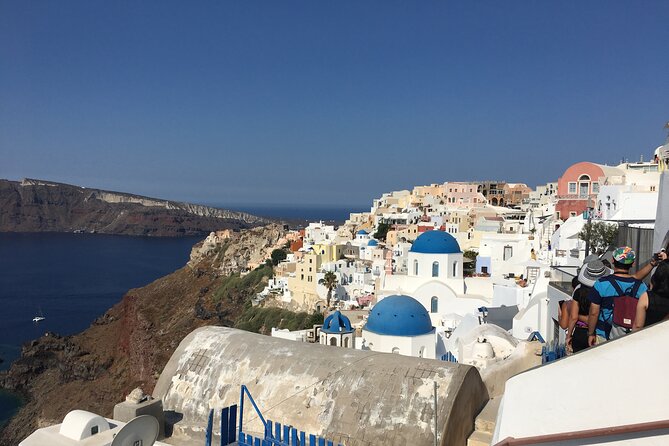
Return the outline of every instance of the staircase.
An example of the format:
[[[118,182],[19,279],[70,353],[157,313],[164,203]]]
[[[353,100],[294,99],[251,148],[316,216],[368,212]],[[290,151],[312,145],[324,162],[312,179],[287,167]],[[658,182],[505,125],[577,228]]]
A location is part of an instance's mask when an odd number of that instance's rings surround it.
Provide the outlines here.
[[[501,397],[496,397],[491,399],[490,399],[486,405],[476,418],[475,423],[475,429],[468,439],[467,446],[490,446],[492,441],[493,433],[495,428],[497,415],[499,408]]]

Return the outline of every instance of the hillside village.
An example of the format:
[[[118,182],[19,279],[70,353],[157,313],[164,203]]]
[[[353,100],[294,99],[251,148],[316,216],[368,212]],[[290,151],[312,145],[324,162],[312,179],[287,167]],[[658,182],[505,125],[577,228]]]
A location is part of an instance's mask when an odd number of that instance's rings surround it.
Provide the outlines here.
[[[304,428],[317,444],[364,445],[381,444],[508,445],[517,437],[529,444],[544,444],[544,437],[560,441],[572,434],[599,440],[592,444],[606,444],[614,434],[631,440],[648,431],[651,439],[667,440],[664,423],[663,403],[634,398],[627,409],[596,418],[573,415],[568,404],[555,421],[554,388],[548,382],[565,387],[578,368],[585,372],[606,363],[620,366],[619,357],[635,358],[623,366],[663,370],[664,358],[649,353],[657,337],[669,336],[669,325],[661,324],[587,350],[567,361],[557,361],[570,353],[560,321],[560,303],[571,299],[574,281],[586,260],[613,261],[612,249],[630,245],[636,252],[636,269],[650,270],[652,255],[669,244],[669,202],[661,196],[669,191],[669,146],[656,148],[652,161],[625,162],[613,167],[585,161],[569,166],[557,180],[538,187],[494,181],[433,184],[384,194],[373,202],[369,212],[354,213],[339,227],[316,221],[297,231],[276,225],[239,232],[227,230],[213,233],[193,249],[188,267],[197,273],[201,259],[222,256],[213,275],[251,274],[274,265],[274,275],[252,300],[252,307],[272,307],[325,315],[324,323],[296,331],[272,327],[270,337],[223,327],[201,327],[188,334],[174,351],[149,397],[138,389],[115,406],[113,420],[83,411],[71,411],[60,425],[39,429],[20,444],[27,446],[78,435],[79,441],[61,444],[101,444],[147,414],[160,421],[142,430],[144,437],[170,444],[223,444],[306,444]],[[607,386],[617,385],[622,371],[604,377]],[[595,399],[582,402],[578,410],[591,413]],[[267,409],[278,423],[263,419],[262,411]],[[181,415],[177,420],[168,420],[170,412]],[[245,397],[254,404],[244,409]]]
[[[606,251],[607,246],[589,246],[580,234],[588,222],[606,224],[618,229],[616,239],[608,241],[612,245],[625,244],[624,235],[635,231],[652,231],[658,200],[660,174],[667,167],[660,155],[651,161],[625,162],[613,167],[585,161],[569,166],[557,180],[532,189],[526,185],[499,181],[443,183],[386,193],[374,200],[369,212],[351,214],[349,219],[339,227],[318,222],[288,234],[289,252],[254,303],[307,311],[339,310],[350,320],[352,337],[347,346],[430,358],[473,361],[453,340],[478,325],[489,321],[509,332],[507,343],[511,345],[518,339],[525,340],[536,332],[547,343],[560,343],[556,299],[545,299],[549,293],[563,292],[548,284],[570,282],[588,254]],[[429,333],[433,340],[414,350],[393,345],[400,340],[391,337],[387,341],[373,339],[379,334],[363,330],[369,322],[369,308],[378,308],[387,297],[398,295],[409,296],[417,301],[429,315]],[[318,341],[321,336],[313,330],[294,332],[274,330],[272,335],[289,339]],[[643,263],[649,259],[651,247],[645,245],[639,254]]]

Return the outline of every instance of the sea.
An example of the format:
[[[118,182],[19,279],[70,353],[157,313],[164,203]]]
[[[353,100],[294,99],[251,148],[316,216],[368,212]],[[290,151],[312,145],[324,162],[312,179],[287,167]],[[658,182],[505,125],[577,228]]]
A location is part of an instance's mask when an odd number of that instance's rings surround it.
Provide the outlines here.
[[[63,233],[0,233],[0,359],[0,370],[7,369],[20,355],[21,345],[49,332],[67,335],[78,333],[90,326],[94,320],[119,301],[129,289],[143,286],[182,267],[188,260],[191,247],[204,237],[165,238]],[[296,221],[317,221],[342,222],[348,218],[350,212],[360,212],[365,209],[336,207],[269,205],[218,206],[272,218]],[[0,390],[0,428],[15,412],[22,402],[17,396]],[[38,323],[32,322],[35,316],[43,316],[44,320]]]
[[[0,359],[0,370],[5,369],[20,355],[21,345],[48,332],[69,335],[80,332],[90,326],[95,319],[119,301],[129,289],[143,286],[184,266],[188,259],[192,246],[204,237],[165,238],[63,233],[0,233]],[[0,391],[0,426],[9,419],[20,405],[20,399],[15,395]],[[43,322],[32,322],[35,316],[44,316]]]

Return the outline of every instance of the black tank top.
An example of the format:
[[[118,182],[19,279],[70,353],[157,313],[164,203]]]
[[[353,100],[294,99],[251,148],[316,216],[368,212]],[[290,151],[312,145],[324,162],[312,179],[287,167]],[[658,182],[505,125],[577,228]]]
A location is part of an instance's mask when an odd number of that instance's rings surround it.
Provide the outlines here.
[[[669,296],[660,295],[649,290],[648,294],[649,300],[649,304],[646,316],[645,326],[648,326],[664,320],[669,314]]]

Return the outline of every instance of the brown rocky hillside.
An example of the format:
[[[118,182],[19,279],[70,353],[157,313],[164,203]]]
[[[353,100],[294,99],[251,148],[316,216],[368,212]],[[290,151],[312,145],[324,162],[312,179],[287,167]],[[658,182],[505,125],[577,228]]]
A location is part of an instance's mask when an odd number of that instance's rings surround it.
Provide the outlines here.
[[[27,395],[27,402],[0,434],[0,445],[15,445],[38,427],[61,422],[67,411],[77,408],[111,416],[115,404],[123,399],[134,387],[141,387],[147,392],[151,392],[162,369],[181,340],[194,329],[206,325],[232,325],[248,304],[249,299],[266,284],[266,280],[272,273],[272,268],[263,264],[273,249],[285,245],[284,232],[277,224],[231,234],[231,238],[218,239],[210,237],[194,247],[189,265],[142,288],[130,290],[120,302],[100,317],[85,331],[77,335],[66,337],[48,334],[24,347],[21,358],[14,363],[8,372],[0,373],[0,386]],[[239,276],[238,271],[249,265],[261,264],[250,276],[255,279],[242,289],[235,288],[225,293],[217,293],[226,280]]]

